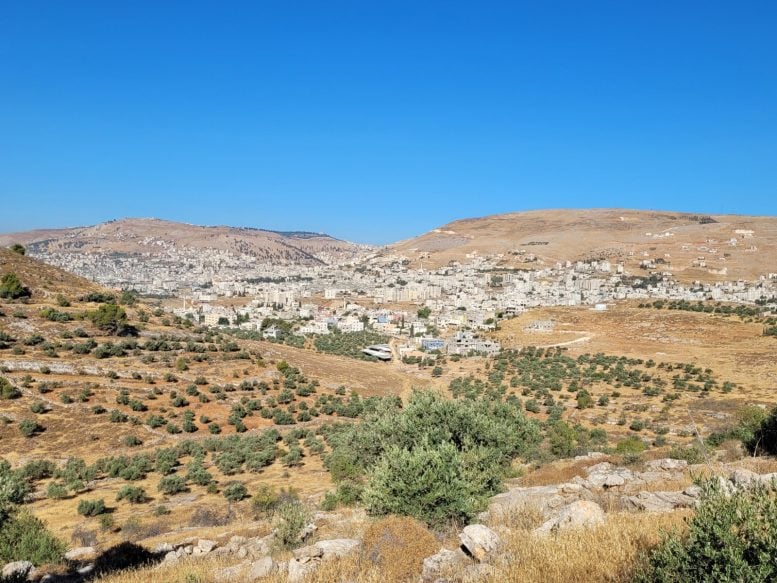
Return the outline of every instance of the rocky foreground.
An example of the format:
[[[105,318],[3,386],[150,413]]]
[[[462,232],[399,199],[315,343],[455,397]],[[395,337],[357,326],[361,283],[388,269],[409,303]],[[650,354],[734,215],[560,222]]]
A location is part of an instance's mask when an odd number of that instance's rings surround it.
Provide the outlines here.
[[[604,455],[593,453],[575,460],[593,462],[584,470],[585,476],[577,476],[565,483],[526,487],[513,487],[491,499],[488,509],[478,516],[478,523],[467,525],[458,534],[458,545],[449,545],[424,559],[420,582],[476,581],[493,574],[495,567],[512,560],[502,544],[517,521],[529,514],[539,523],[532,531],[536,537],[547,537],[564,530],[596,527],[607,523],[609,511],[665,513],[697,506],[703,490],[692,478],[711,471],[707,466],[689,466],[685,461],[666,458],[647,462],[641,472],[604,461],[594,463]],[[292,582],[302,581],[327,561],[361,553],[363,542],[355,538],[342,538],[316,541],[317,523],[343,517],[322,512],[317,513],[300,535],[300,545],[288,560],[278,561],[273,554],[274,534],[252,538],[233,536],[219,540],[191,538],[161,543],[148,551],[159,560],[157,568],[167,568],[180,562],[219,557],[219,565],[211,574],[212,580],[221,583],[236,581],[259,581],[272,576],[281,576]],[[747,469],[732,466],[719,468],[714,478],[723,493],[732,493],[759,484],[772,485],[777,479],[777,473],[760,474]],[[67,581],[87,579],[93,571],[98,549],[90,547],[73,548],[65,555],[75,575]],[[52,575],[38,575],[30,562],[15,562],[2,568],[3,577],[26,573],[29,580],[56,581]],[[671,484],[688,484],[678,489],[662,489]]]

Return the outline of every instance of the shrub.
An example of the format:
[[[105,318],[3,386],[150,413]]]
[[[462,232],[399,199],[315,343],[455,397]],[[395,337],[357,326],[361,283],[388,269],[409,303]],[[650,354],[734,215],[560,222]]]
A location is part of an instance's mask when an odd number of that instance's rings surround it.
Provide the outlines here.
[[[188,489],[185,481],[182,477],[174,475],[163,476],[158,485],[158,490],[164,494],[171,495],[187,491]]]
[[[24,560],[30,561],[35,565],[61,562],[66,546],[48,530],[43,522],[27,512],[23,512],[2,523],[0,530],[0,563]]]
[[[706,459],[706,448],[703,448],[697,444],[687,447],[674,446],[669,452],[668,457],[675,459],[685,460],[690,464],[698,464],[703,463]]]
[[[84,499],[79,502],[77,509],[78,513],[86,517],[93,517],[102,514],[106,512],[106,507],[103,499],[94,499],[92,500]]]
[[[279,503],[280,498],[275,488],[267,484],[261,484],[256,492],[253,496],[252,505],[254,512],[258,517],[268,517],[272,515]]]
[[[136,436],[132,435],[127,435],[122,440],[122,444],[127,447],[135,447],[139,446],[143,444],[142,440]]]
[[[297,547],[301,542],[301,537],[303,530],[307,524],[309,519],[309,514],[304,505],[297,501],[282,503],[276,510],[274,523],[276,540],[280,546],[287,549]]]
[[[646,563],[634,579],[638,582],[678,583],[687,581],[725,583],[749,581],[774,581],[777,577],[777,563],[773,560],[777,553],[777,502],[775,492],[761,486],[727,496],[714,481],[704,485],[704,495],[695,515],[689,522],[687,535],[671,534],[647,558]]]
[[[764,454],[773,455],[777,454],[777,408],[775,408],[768,415],[761,419],[756,428],[752,430],[752,435],[748,435],[748,420],[752,422],[758,417],[754,411],[750,417],[743,420],[741,424],[743,441],[745,446],[750,453],[754,455],[762,455]]]
[[[17,398],[21,396],[21,392],[18,388],[11,384],[8,379],[4,377],[0,377],[0,399],[13,399]]]
[[[47,490],[47,497],[54,499],[65,499],[68,495],[68,488],[63,484],[59,482],[53,482],[48,485]]]
[[[18,299],[31,296],[31,292],[27,287],[23,286],[18,277],[15,273],[10,272],[3,275],[0,279],[0,298],[7,299]]]
[[[148,499],[144,488],[125,485],[117,492],[116,500],[120,501],[125,499],[132,504],[137,504],[145,502]]]
[[[332,446],[332,453],[326,457],[325,464],[336,479],[346,478],[357,481],[365,477],[370,478],[363,499],[373,514],[408,514],[433,524],[469,518],[487,498],[499,490],[502,476],[513,457],[527,452],[540,441],[538,424],[525,418],[517,402],[504,403],[488,399],[451,401],[428,391],[414,393],[406,407],[402,410],[395,401],[384,400],[377,412],[358,425],[339,426],[328,433],[327,438]]]
[[[241,500],[247,497],[248,493],[245,485],[239,482],[230,482],[224,487],[223,492],[224,497],[231,502],[236,502]]]
[[[439,446],[422,445],[411,450],[394,447],[386,452],[372,474],[363,496],[369,512],[374,515],[398,514],[412,516],[432,525],[440,525],[452,519],[463,522],[474,515],[475,510],[473,485],[463,476],[461,455],[451,443],[444,443]]]
[[[27,438],[31,438],[32,437],[43,430],[43,427],[33,420],[29,419],[24,419],[19,422],[19,429],[23,436]]]

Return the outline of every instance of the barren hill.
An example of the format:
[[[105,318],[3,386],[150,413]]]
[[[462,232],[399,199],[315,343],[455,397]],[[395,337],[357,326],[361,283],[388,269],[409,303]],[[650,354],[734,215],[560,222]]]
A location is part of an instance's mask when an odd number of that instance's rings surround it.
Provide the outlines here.
[[[397,243],[391,247],[391,251],[431,266],[442,266],[453,260],[465,262],[477,256],[501,255],[504,266],[552,265],[558,261],[596,259],[625,262],[627,269],[638,268],[641,261],[652,260],[665,270],[684,280],[753,279],[777,267],[777,217],[718,215],[714,216],[671,212],[612,209],[588,210],[548,210],[514,213],[455,221],[418,237]]]

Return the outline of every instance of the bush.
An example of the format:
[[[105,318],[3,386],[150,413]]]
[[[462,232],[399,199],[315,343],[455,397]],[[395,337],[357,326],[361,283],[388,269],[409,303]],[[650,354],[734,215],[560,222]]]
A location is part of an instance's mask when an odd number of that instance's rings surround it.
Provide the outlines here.
[[[93,517],[102,514],[106,512],[106,507],[103,499],[96,499],[92,500],[84,499],[79,502],[77,509],[78,513],[86,517]]]
[[[675,459],[684,460],[690,464],[699,464],[705,462],[707,453],[705,448],[703,448],[697,444],[687,447],[674,446],[669,452],[668,457]]]
[[[717,482],[710,482],[704,485],[704,495],[695,515],[689,522],[688,534],[681,535],[676,533],[667,536],[661,545],[649,554],[644,565],[635,578],[638,583],[679,583],[688,581],[718,583],[773,581],[777,578],[777,562],[773,561],[777,553],[777,500],[773,491],[761,486],[728,496],[721,492]]]
[[[288,549],[296,547],[302,542],[301,539],[302,532],[309,520],[309,514],[304,505],[297,501],[289,501],[281,504],[276,510],[274,523],[276,540],[281,547]]]
[[[15,399],[21,396],[21,392],[18,388],[11,384],[9,380],[4,377],[0,377],[0,399]]]
[[[230,482],[224,487],[223,492],[224,497],[231,502],[236,502],[241,500],[247,497],[248,493],[245,485],[239,482]]]
[[[54,499],[63,499],[67,497],[69,492],[67,487],[63,484],[58,482],[53,482],[48,485],[47,490],[47,497]]]
[[[29,561],[36,565],[60,562],[63,558],[65,544],[48,531],[44,523],[40,520],[27,512],[23,512],[2,523],[0,530],[0,563],[24,560]]]
[[[24,287],[15,273],[10,272],[3,275],[0,279],[0,298],[7,299],[18,299],[32,296],[28,287]]]
[[[158,490],[164,494],[168,495],[172,495],[183,492],[188,490],[185,480],[179,476],[173,475],[163,476],[158,485]]]
[[[116,500],[120,501],[125,499],[132,504],[138,504],[143,503],[148,499],[144,488],[125,485],[117,492]]]
[[[382,402],[377,413],[370,415],[362,424],[337,426],[326,435],[333,451],[324,461],[335,479],[370,480],[363,499],[373,514],[409,514],[432,524],[465,519],[473,515],[488,497],[499,491],[503,474],[513,457],[527,452],[540,441],[538,424],[525,418],[517,402],[503,403],[489,399],[452,401],[428,391],[414,393],[404,410],[394,401],[388,399]]]
[[[742,421],[740,425],[744,444],[748,451],[754,455],[773,455],[777,454],[777,407],[769,413],[769,415],[760,420],[760,421],[754,430],[752,430],[752,435],[748,435],[748,418],[751,422],[758,417],[755,412],[749,417]]]
[[[43,430],[43,427],[33,420],[29,419],[24,419],[19,422],[19,429],[23,436],[27,438],[31,438],[32,437]]]
[[[444,443],[439,446],[424,445],[410,450],[394,447],[388,451],[376,467],[371,476],[363,498],[369,512],[374,515],[398,514],[412,516],[431,525],[439,526],[452,519],[462,523],[474,515],[476,493],[472,485],[462,473],[462,456],[451,443]]]
[[[266,484],[262,484],[253,496],[252,505],[255,514],[259,517],[271,517],[279,504],[280,498],[276,490],[271,486]]]

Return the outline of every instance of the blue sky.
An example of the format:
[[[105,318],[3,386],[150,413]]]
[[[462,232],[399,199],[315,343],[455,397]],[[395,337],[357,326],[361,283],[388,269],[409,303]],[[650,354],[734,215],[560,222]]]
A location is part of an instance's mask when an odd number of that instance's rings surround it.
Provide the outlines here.
[[[195,223],[322,231],[351,240],[382,243],[413,236],[457,218],[536,208],[626,207],[777,215],[777,2],[605,1],[473,2],[444,1],[110,2],[5,0],[0,11],[0,231],[89,224],[126,216],[153,216]]]

